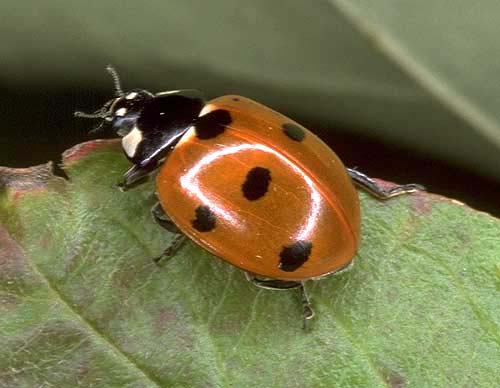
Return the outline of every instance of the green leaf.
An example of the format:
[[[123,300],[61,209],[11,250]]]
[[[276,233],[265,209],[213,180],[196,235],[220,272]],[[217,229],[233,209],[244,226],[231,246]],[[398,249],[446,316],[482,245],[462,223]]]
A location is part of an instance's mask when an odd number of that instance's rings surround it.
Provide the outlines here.
[[[380,203],[362,194],[363,241],[350,271],[308,284],[316,314],[309,330],[302,331],[300,297],[295,291],[281,292],[257,289],[247,282],[240,271],[191,244],[186,244],[175,258],[159,268],[150,261],[173,237],[153,223],[148,210],[154,202],[152,182],[124,193],[114,187],[128,166],[115,141],[97,141],[80,145],[65,153],[64,162],[69,181],[52,175],[50,164],[27,169],[0,169],[0,385],[11,387],[55,386],[132,387],[356,387],[499,386],[500,353],[500,221],[453,201],[425,192]]]

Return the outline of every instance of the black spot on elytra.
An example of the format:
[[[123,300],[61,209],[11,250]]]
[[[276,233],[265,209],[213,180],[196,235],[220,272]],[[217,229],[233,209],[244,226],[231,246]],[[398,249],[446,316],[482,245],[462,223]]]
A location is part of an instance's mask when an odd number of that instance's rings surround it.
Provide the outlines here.
[[[210,231],[214,229],[216,225],[216,217],[215,215],[208,206],[199,205],[195,210],[195,218],[192,222],[192,226],[197,230],[201,232],[206,232]]]
[[[240,101],[240,99],[238,98],[234,98],[231,100],[236,101]]]
[[[295,141],[300,142],[304,140],[305,136],[306,135],[304,130],[299,126],[293,123],[286,123],[282,125],[282,128],[285,134],[291,139]]]
[[[295,271],[300,267],[308,260],[311,253],[312,248],[312,244],[310,241],[302,240],[292,244],[284,247],[280,254],[280,258],[279,267],[282,271],[291,272]]]
[[[247,174],[246,179],[242,186],[242,191],[245,198],[251,201],[257,200],[265,195],[268,190],[271,179],[271,174],[269,170],[265,168],[261,167],[253,167]]]
[[[199,117],[196,122],[195,127],[195,132],[197,137],[204,140],[214,138],[223,133],[225,129],[232,121],[229,111],[222,109],[217,109]]]

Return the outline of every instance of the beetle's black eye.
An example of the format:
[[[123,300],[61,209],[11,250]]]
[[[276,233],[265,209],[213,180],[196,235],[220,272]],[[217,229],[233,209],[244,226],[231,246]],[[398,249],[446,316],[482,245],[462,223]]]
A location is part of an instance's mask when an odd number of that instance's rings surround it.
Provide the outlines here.
[[[142,110],[147,103],[154,98],[153,94],[145,90],[133,90],[116,99],[113,103],[107,116],[113,127],[119,136],[124,136],[130,132],[135,124]]]
[[[116,117],[123,117],[131,114],[133,115],[139,113],[147,102],[153,98],[153,96],[151,93],[144,90],[139,90],[135,91],[131,91],[116,100],[113,105],[109,116]]]
[[[129,109],[131,104],[128,104],[127,101],[122,98],[119,98],[113,105],[110,114],[111,117],[122,117],[126,115]]]

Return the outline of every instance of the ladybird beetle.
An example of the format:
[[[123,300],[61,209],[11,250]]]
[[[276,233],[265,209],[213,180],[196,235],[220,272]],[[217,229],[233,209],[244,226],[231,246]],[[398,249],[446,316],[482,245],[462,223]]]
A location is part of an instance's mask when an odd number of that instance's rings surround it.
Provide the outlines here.
[[[244,271],[248,280],[258,287],[281,290],[300,288],[304,311],[304,326],[314,315],[304,284],[306,280],[317,279],[344,269],[351,263],[360,242],[360,207],[355,185],[382,200],[423,189],[421,185],[409,184],[386,190],[360,171],[345,167],[335,153],[316,136],[301,125],[261,104],[240,96],[223,96],[206,102],[197,90],[178,90],[154,94],[142,88],[123,93],[116,71],[108,65],[108,70],[113,77],[117,96],[91,115],[76,111],[75,116],[101,119],[101,126],[107,122],[122,138],[123,151],[133,166],[125,173],[121,188],[129,188],[157,169],[156,184],[157,203],[152,210],[153,217],[162,227],[177,235],[156,262],[173,256],[187,237],[199,246]]]

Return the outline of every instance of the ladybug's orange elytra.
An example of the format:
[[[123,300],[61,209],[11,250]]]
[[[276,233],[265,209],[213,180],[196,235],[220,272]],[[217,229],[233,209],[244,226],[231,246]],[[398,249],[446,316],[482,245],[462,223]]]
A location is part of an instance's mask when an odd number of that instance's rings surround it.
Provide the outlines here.
[[[220,130],[210,134],[199,134],[200,129],[194,126],[187,131],[162,166],[156,180],[156,188],[159,200],[164,211],[186,236],[208,251],[242,269],[264,277],[286,280],[302,280],[319,277],[345,267],[355,254],[359,242],[360,222],[358,196],[342,162],[317,136],[286,117],[262,105],[241,96],[224,96],[208,102],[200,116],[213,112],[224,112],[228,120]]]

